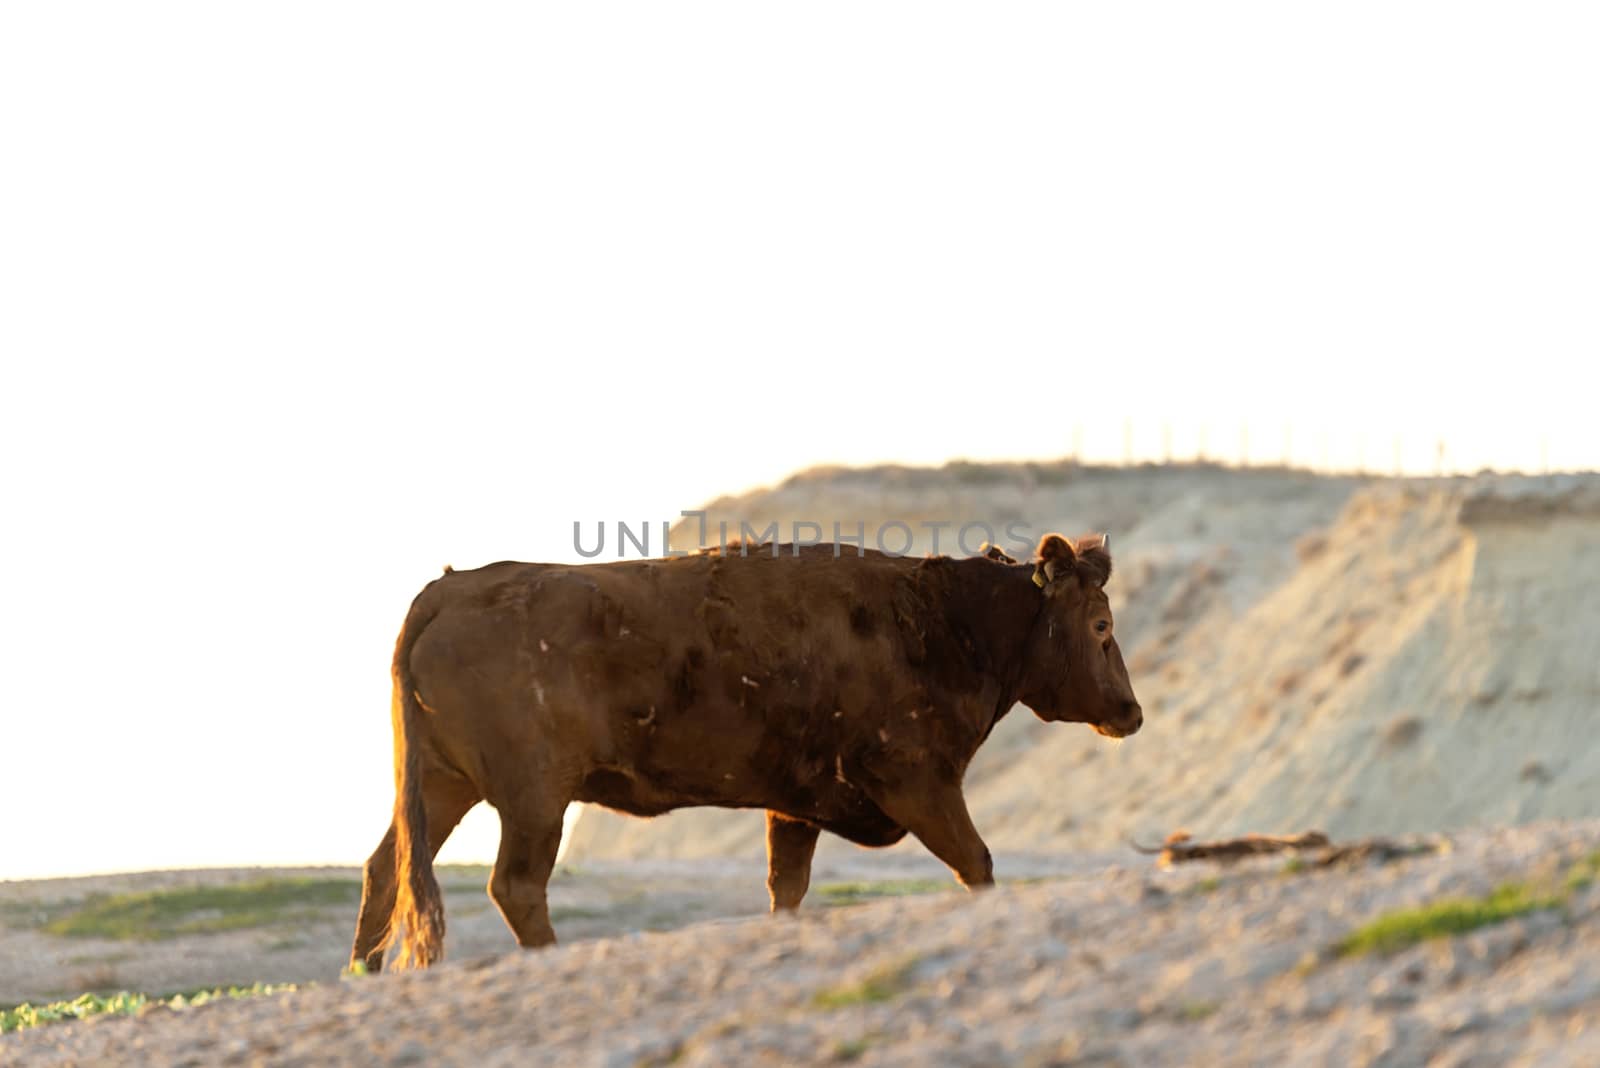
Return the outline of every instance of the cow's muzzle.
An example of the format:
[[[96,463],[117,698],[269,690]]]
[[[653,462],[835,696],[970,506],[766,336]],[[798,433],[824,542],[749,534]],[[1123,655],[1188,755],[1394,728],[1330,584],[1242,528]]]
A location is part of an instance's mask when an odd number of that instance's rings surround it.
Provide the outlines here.
[[[1135,701],[1126,703],[1116,718],[1106,720],[1093,724],[1094,729],[1101,735],[1115,739],[1125,738],[1135,733],[1143,726],[1142,707]]]

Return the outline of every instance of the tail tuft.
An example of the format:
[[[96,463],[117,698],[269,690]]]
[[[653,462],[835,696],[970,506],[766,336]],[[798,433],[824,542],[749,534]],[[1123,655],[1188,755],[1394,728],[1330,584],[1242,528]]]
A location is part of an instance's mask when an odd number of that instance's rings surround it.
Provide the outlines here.
[[[396,899],[383,945],[387,946],[398,940],[400,948],[394,964],[397,969],[425,968],[443,959],[445,924],[442,896],[434,873],[428,835],[419,734],[421,709],[409,668],[409,654],[417,636],[428,620],[413,610],[397,642],[393,671],[394,686],[392,712],[395,741],[396,799],[394,823],[396,832]]]

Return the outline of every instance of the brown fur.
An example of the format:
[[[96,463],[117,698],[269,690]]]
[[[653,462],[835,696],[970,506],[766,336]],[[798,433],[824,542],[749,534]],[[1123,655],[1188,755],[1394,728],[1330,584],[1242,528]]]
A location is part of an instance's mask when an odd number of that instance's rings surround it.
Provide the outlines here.
[[[824,829],[866,846],[889,845],[912,832],[971,888],[993,882],[989,853],[968,817],[960,785],[969,761],[1000,718],[1020,699],[1045,720],[1084,722],[1114,738],[1137,731],[1143,719],[1114,638],[1103,586],[1111,564],[1100,540],[1049,536],[1040,543],[1037,564],[1048,576],[1040,588],[1031,567],[992,557],[919,559],[785,546],[780,554],[716,555],[571,566],[506,562],[443,575],[416,597],[397,644],[394,671],[396,803],[394,823],[369,862],[353,957],[376,971],[388,943],[400,935],[399,965],[425,966],[441,958],[444,920],[431,858],[468,807],[485,799],[499,811],[503,834],[489,892],[524,947],[554,942],[545,894],[567,803],[576,800],[646,817],[693,804],[768,810],[769,882],[774,908],[794,908],[804,895],[817,834]]]

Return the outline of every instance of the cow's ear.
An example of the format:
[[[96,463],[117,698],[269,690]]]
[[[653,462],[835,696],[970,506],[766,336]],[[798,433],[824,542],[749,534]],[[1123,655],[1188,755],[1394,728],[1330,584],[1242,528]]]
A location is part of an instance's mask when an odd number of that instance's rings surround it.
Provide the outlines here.
[[[1076,547],[1079,574],[1085,582],[1102,587],[1107,583],[1111,575],[1112,565],[1108,547],[1110,538],[1104,534],[1085,536],[1077,540]]]
[[[1058,534],[1051,533],[1044,536],[1041,540],[1036,551],[1035,579],[1052,582],[1071,573],[1075,567],[1076,557],[1072,546],[1065,538]]]

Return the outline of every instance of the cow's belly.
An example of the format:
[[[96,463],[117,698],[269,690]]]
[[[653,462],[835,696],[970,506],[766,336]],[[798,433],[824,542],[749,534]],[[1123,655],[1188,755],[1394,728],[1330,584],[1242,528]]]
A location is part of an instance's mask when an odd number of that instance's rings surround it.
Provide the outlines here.
[[[655,816],[678,808],[708,805],[731,807],[758,807],[759,802],[743,801],[727,793],[692,783],[664,784],[650,781],[629,770],[614,768],[602,768],[589,773],[580,784],[576,800],[596,804],[635,816]]]
[[[858,790],[843,783],[820,791],[813,785],[801,788],[791,783],[751,784],[684,781],[660,782],[631,769],[609,768],[594,770],[582,782],[576,799],[635,816],[650,817],[681,808],[702,806],[769,809],[812,824],[855,843],[872,847],[892,845],[907,833]]]
[[[826,819],[809,821],[829,832],[861,846],[874,847],[891,846],[906,837],[907,831],[869,803],[870,811],[858,811]]]

